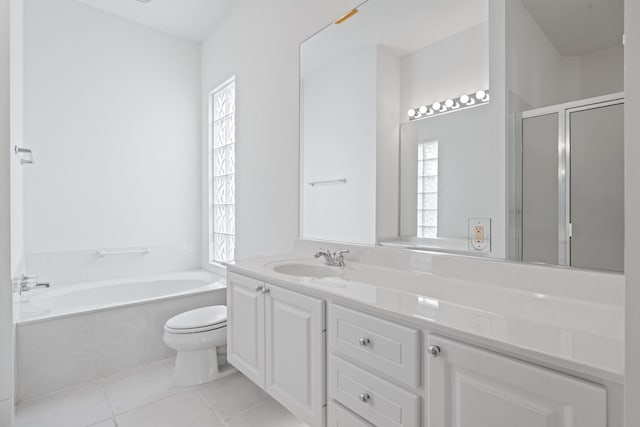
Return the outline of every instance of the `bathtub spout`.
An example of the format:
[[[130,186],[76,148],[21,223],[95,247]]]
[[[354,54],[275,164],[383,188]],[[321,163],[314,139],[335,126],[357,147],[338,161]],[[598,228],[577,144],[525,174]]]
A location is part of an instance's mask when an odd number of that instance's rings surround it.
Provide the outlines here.
[[[44,283],[38,282],[38,276],[29,276],[24,274],[18,278],[14,280],[17,286],[19,291],[19,295],[22,295],[22,293],[32,290],[36,288],[48,288],[51,286],[50,283]]]

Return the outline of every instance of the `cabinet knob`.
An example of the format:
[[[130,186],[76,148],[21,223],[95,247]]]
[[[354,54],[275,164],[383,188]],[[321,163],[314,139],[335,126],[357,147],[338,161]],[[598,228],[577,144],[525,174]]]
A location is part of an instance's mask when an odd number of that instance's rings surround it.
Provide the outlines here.
[[[359,400],[363,402],[363,403],[367,403],[370,399],[370,395],[367,393],[361,393],[359,396]]]
[[[429,347],[428,345],[427,351],[430,356],[434,358],[436,358],[440,355],[441,351],[441,350],[439,346],[431,345]]]
[[[264,286],[263,285],[260,285],[256,286],[255,290],[256,292],[260,292],[264,290]]]
[[[365,347],[367,347],[370,343],[370,339],[365,337],[361,337],[360,339],[359,337],[359,342],[360,346]]]
[[[264,294],[269,293],[270,291],[270,289],[268,287],[264,286],[263,285],[262,292]]]

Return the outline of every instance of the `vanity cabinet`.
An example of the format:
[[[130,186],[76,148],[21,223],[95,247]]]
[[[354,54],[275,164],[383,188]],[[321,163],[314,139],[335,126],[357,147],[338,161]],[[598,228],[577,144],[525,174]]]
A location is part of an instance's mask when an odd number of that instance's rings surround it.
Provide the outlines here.
[[[436,336],[429,336],[427,349],[426,392],[428,402],[426,416],[428,427],[452,426],[467,427],[514,427],[514,420],[518,420],[518,425],[530,427],[607,427],[606,390],[602,387],[562,374]]]
[[[228,273],[227,300],[228,312],[227,327],[227,343],[228,361],[252,381],[264,388],[266,375],[265,370],[265,362],[264,301],[265,297],[262,291],[263,283],[246,277]]]
[[[228,359],[236,368],[261,387],[290,411],[312,427],[325,426],[325,305],[324,301],[249,278],[228,273]]]
[[[429,328],[411,327],[412,323],[386,319],[372,310],[361,310],[334,302],[329,294],[325,300],[305,295],[303,289],[280,287],[233,273],[228,273],[228,358],[231,363],[294,414],[312,427],[514,427],[607,427],[607,399],[611,403],[611,393],[604,387],[553,370],[434,334]]]

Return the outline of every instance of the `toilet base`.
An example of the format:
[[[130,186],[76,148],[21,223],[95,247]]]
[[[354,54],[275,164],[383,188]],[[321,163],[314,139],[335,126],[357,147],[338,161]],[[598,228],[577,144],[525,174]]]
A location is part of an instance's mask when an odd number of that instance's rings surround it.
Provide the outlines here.
[[[238,371],[229,364],[218,366],[218,356],[215,348],[209,349],[190,351],[179,351],[176,358],[174,372],[174,385],[181,387],[188,387],[207,383],[232,374]]]

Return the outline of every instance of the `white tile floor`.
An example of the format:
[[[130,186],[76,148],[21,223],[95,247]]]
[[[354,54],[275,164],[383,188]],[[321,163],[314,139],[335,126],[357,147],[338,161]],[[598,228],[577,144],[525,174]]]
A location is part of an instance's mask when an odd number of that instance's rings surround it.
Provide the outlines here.
[[[305,427],[305,425],[241,374],[234,374],[211,383],[191,388],[177,388],[172,386],[173,360],[167,360],[101,381],[66,390],[37,399],[19,404],[16,413],[16,427],[225,427]]]

